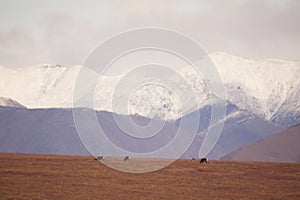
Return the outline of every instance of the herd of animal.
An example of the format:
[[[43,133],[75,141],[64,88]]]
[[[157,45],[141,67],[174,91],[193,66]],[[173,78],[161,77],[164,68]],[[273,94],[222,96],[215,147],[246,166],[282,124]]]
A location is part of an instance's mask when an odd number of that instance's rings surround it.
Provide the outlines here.
[[[105,159],[105,156],[98,156],[93,158],[95,159],[93,160],[97,161],[101,161]],[[202,158],[199,160],[200,164],[208,163],[208,158]],[[129,156],[125,156],[123,160],[124,161],[128,161],[132,158]],[[192,158],[192,160],[198,160],[196,158]]]
[[[96,156],[98,157],[94,157],[95,162],[96,161],[100,161],[105,159],[105,156]],[[125,156],[123,160],[126,161],[130,160],[132,158],[129,156]]]

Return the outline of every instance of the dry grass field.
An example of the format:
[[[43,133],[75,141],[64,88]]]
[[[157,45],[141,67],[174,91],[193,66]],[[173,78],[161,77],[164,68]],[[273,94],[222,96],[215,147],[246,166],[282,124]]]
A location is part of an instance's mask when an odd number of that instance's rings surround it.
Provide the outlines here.
[[[179,160],[165,168],[154,172],[138,174],[125,173],[109,168],[97,161],[93,161],[93,157],[50,155],[9,154],[0,153],[0,199],[300,199],[300,164],[292,163],[271,163],[249,162],[217,161],[211,161],[207,164],[201,166],[198,161],[186,160]],[[150,165],[157,164],[158,161],[149,159],[146,163]],[[138,158],[134,158],[128,162],[139,162]]]

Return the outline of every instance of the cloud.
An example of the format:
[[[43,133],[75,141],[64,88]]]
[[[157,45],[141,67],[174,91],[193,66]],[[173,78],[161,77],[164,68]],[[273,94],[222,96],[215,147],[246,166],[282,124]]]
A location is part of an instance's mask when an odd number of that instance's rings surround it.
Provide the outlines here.
[[[177,30],[190,36],[205,47],[209,52],[218,51],[223,51],[240,56],[253,58],[274,57],[286,59],[300,59],[300,2],[296,0],[277,0],[273,1],[267,0],[234,0],[230,1],[216,0],[170,1],[172,0],[160,1],[155,0],[149,1],[136,0],[120,1],[94,1],[90,4],[71,3],[53,3],[46,1],[42,4],[29,0],[26,4],[35,3],[29,12],[20,13],[16,12],[4,12],[0,29],[0,64],[4,66],[25,66],[46,63],[61,64],[67,66],[80,64],[92,49],[109,37],[122,31],[144,26],[153,26],[164,27]],[[14,5],[8,8],[13,9]],[[36,10],[32,9],[36,5]]]
[[[6,31],[0,30],[0,59],[1,65],[11,67],[16,67],[29,66],[43,63],[60,64],[67,66],[81,64],[84,58],[95,45],[97,41],[95,35],[99,31],[90,23],[83,20],[75,20],[70,16],[59,13],[51,13],[43,16],[37,23],[38,30],[29,30],[24,27],[14,27]]]

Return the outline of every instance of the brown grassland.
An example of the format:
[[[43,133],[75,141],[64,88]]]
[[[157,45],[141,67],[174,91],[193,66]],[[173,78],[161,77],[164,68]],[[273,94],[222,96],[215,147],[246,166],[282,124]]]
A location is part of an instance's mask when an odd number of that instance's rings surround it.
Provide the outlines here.
[[[200,165],[198,161],[188,160],[178,160],[165,168],[154,172],[135,174],[126,173],[117,171],[106,166],[97,161],[93,161],[93,157],[75,156],[18,154],[0,153],[0,199],[300,199],[300,163],[274,163],[252,162],[218,161],[209,161],[208,164]],[[156,163],[155,159],[149,159],[146,163],[150,165]],[[138,158],[133,158],[130,162],[138,162]]]

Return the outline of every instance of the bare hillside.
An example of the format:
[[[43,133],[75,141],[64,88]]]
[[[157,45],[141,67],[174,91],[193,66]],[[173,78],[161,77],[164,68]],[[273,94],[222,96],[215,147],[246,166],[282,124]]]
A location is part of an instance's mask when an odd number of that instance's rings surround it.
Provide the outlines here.
[[[259,161],[264,161],[279,162],[277,161],[286,162],[300,162],[300,147],[299,143],[300,139],[300,124],[295,126],[287,129],[277,134],[269,136],[261,140],[245,146],[235,151],[234,151],[223,157],[224,160],[238,160]]]

